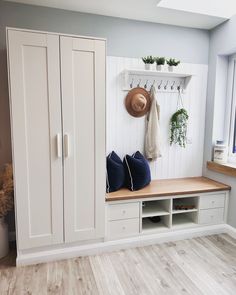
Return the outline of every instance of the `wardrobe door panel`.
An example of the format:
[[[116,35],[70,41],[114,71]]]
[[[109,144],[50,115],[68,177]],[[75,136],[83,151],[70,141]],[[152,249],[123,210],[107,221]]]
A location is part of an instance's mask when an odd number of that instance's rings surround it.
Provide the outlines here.
[[[102,237],[104,236],[105,218],[104,214],[105,200],[105,41],[77,38],[61,37],[61,71],[63,122],[65,154],[64,163],[64,187],[65,209],[65,238],[67,242],[71,242]]]
[[[61,133],[60,67],[59,48],[59,37],[55,35],[8,30],[8,44],[9,78],[10,85],[13,150],[17,231],[17,241],[18,249],[26,249],[34,247],[44,246],[63,242],[63,193],[62,160],[57,154],[61,147],[56,145]]]

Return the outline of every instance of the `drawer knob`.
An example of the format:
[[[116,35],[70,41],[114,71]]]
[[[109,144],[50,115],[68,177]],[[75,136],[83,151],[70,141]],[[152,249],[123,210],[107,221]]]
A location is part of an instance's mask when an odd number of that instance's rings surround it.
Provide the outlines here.
[[[124,230],[127,228],[124,226],[121,228]]]
[[[123,215],[126,214],[126,210],[123,210],[122,214],[123,212]]]

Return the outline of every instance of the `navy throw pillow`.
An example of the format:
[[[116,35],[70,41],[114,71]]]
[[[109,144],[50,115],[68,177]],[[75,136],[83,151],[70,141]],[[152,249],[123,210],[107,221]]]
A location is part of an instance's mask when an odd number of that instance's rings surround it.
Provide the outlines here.
[[[132,191],[138,190],[141,189],[146,186],[151,182],[151,177],[150,168],[148,162],[142,154],[138,151],[137,152],[132,155],[133,156],[126,155],[123,162],[125,170],[126,178],[126,186]]]
[[[113,151],[107,156],[107,174],[106,189],[107,193],[113,192],[118,190],[124,186],[125,178],[125,173],[123,164],[121,160],[117,154]]]

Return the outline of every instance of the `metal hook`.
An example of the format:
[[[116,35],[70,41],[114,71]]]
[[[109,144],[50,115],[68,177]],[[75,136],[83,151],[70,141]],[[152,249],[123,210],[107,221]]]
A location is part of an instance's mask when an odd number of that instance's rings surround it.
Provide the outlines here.
[[[133,78],[130,84],[130,88],[132,89],[133,88],[133,84],[134,80]]]
[[[140,87],[141,79],[139,79],[139,81],[137,85],[137,87]]]
[[[150,88],[150,92],[151,90],[154,86],[155,82],[155,80],[154,80]]]
[[[171,90],[174,90],[174,86],[176,81],[175,80],[171,86]]]
[[[158,86],[159,91],[161,88],[161,86],[163,81],[162,79],[159,85]]]
[[[166,85],[164,87],[165,91],[166,90],[169,83],[169,81],[167,81]]]
[[[182,83],[182,80],[179,85],[178,87],[177,85],[177,89],[180,93]]]
[[[144,86],[145,89],[147,89],[147,85],[149,80],[147,80]]]

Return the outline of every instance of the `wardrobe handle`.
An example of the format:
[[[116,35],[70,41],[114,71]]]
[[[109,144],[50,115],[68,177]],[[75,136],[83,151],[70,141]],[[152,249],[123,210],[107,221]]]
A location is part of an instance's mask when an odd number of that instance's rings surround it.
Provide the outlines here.
[[[61,135],[59,132],[56,136],[57,148],[57,157],[60,158],[62,157],[62,148]]]
[[[69,147],[70,149],[69,144],[69,136],[70,135],[66,134],[64,136],[64,156],[65,158],[69,157]]]

